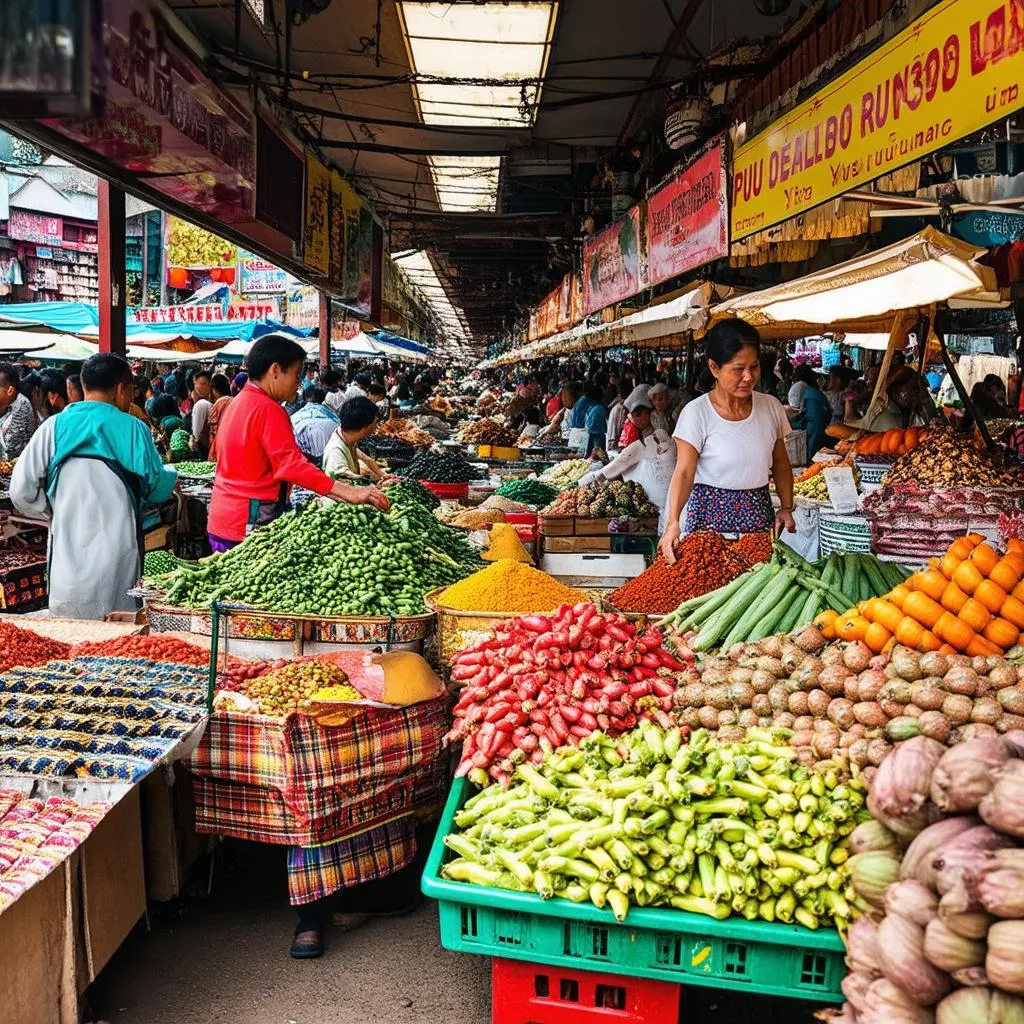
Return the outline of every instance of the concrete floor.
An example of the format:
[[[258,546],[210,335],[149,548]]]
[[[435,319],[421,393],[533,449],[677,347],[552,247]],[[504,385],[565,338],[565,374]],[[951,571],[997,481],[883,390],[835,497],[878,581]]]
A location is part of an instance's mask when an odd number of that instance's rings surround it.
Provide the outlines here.
[[[87,1019],[118,1024],[397,1024],[488,1024],[490,1017],[488,960],[448,952],[439,945],[436,907],[427,901],[409,917],[375,919],[359,930],[344,935],[325,925],[325,956],[315,961],[294,961],[286,954],[296,919],[287,904],[282,852],[271,847],[228,843],[219,858],[212,895],[208,898],[186,897],[180,916],[168,915],[153,920],[148,932],[140,924],[89,990]]]

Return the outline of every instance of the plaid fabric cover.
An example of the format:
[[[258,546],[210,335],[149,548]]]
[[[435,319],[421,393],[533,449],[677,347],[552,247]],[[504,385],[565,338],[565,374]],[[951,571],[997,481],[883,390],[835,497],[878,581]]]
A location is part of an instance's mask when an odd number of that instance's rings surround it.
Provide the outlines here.
[[[272,843],[311,846],[337,841],[396,819],[437,801],[446,786],[448,760],[440,745],[449,719],[447,697],[401,709],[369,709],[343,726],[320,727],[306,716],[291,715],[285,722],[259,716],[217,713],[211,717],[204,737],[191,758],[191,770],[196,776],[197,830]]]
[[[319,847],[294,846],[289,849],[287,859],[289,896],[291,905],[306,904],[331,895],[339,890],[388,876],[411,863],[416,853],[415,825],[412,817],[406,817],[380,826],[352,838]]]

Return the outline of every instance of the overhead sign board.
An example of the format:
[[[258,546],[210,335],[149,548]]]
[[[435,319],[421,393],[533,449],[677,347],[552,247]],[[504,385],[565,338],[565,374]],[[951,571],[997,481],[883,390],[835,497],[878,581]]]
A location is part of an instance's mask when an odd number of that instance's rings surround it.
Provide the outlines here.
[[[585,242],[583,256],[583,310],[586,315],[614,304],[638,293],[646,284],[646,255],[643,240],[643,207],[639,205],[630,209],[625,216]]]
[[[731,237],[735,241],[779,223],[923,157],[1014,112],[1024,104],[1024,12],[1020,0],[998,3],[988,0],[943,0],[864,60],[735,151],[733,163]]]

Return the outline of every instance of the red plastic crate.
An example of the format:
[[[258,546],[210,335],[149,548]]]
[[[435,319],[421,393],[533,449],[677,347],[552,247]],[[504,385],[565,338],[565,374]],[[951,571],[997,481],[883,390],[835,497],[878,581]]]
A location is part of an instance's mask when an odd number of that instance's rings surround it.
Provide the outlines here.
[[[421,485],[433,493],[437,497],[443,499],[456,500],[465,499],[468,495],[469,486],[468,483],[437,483],[425,480],[420,480]]]
[[[492,962],[492,1024],[677,1024],[679,1018],[681,986],[675,983],[514,961],[495,957]]]

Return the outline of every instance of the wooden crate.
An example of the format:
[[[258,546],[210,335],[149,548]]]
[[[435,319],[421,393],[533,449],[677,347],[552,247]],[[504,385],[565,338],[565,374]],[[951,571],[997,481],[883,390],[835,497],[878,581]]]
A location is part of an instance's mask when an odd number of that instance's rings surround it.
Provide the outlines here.
[[[606,518],[602,519],[584,518],[580,517],[575,520],[575,533],[579,536],[596,536],[608,534],[611,520]]]
[[[543,542],[543,551],[559,553],[595,552],[606,552],[611,550],[612,544],[611,535],[601,536],[544,537]]]
[[[572,536],[575,531],[575,518],[571,516],[560,516],[540,515],[539,520],[539,531],[542,536]]]

